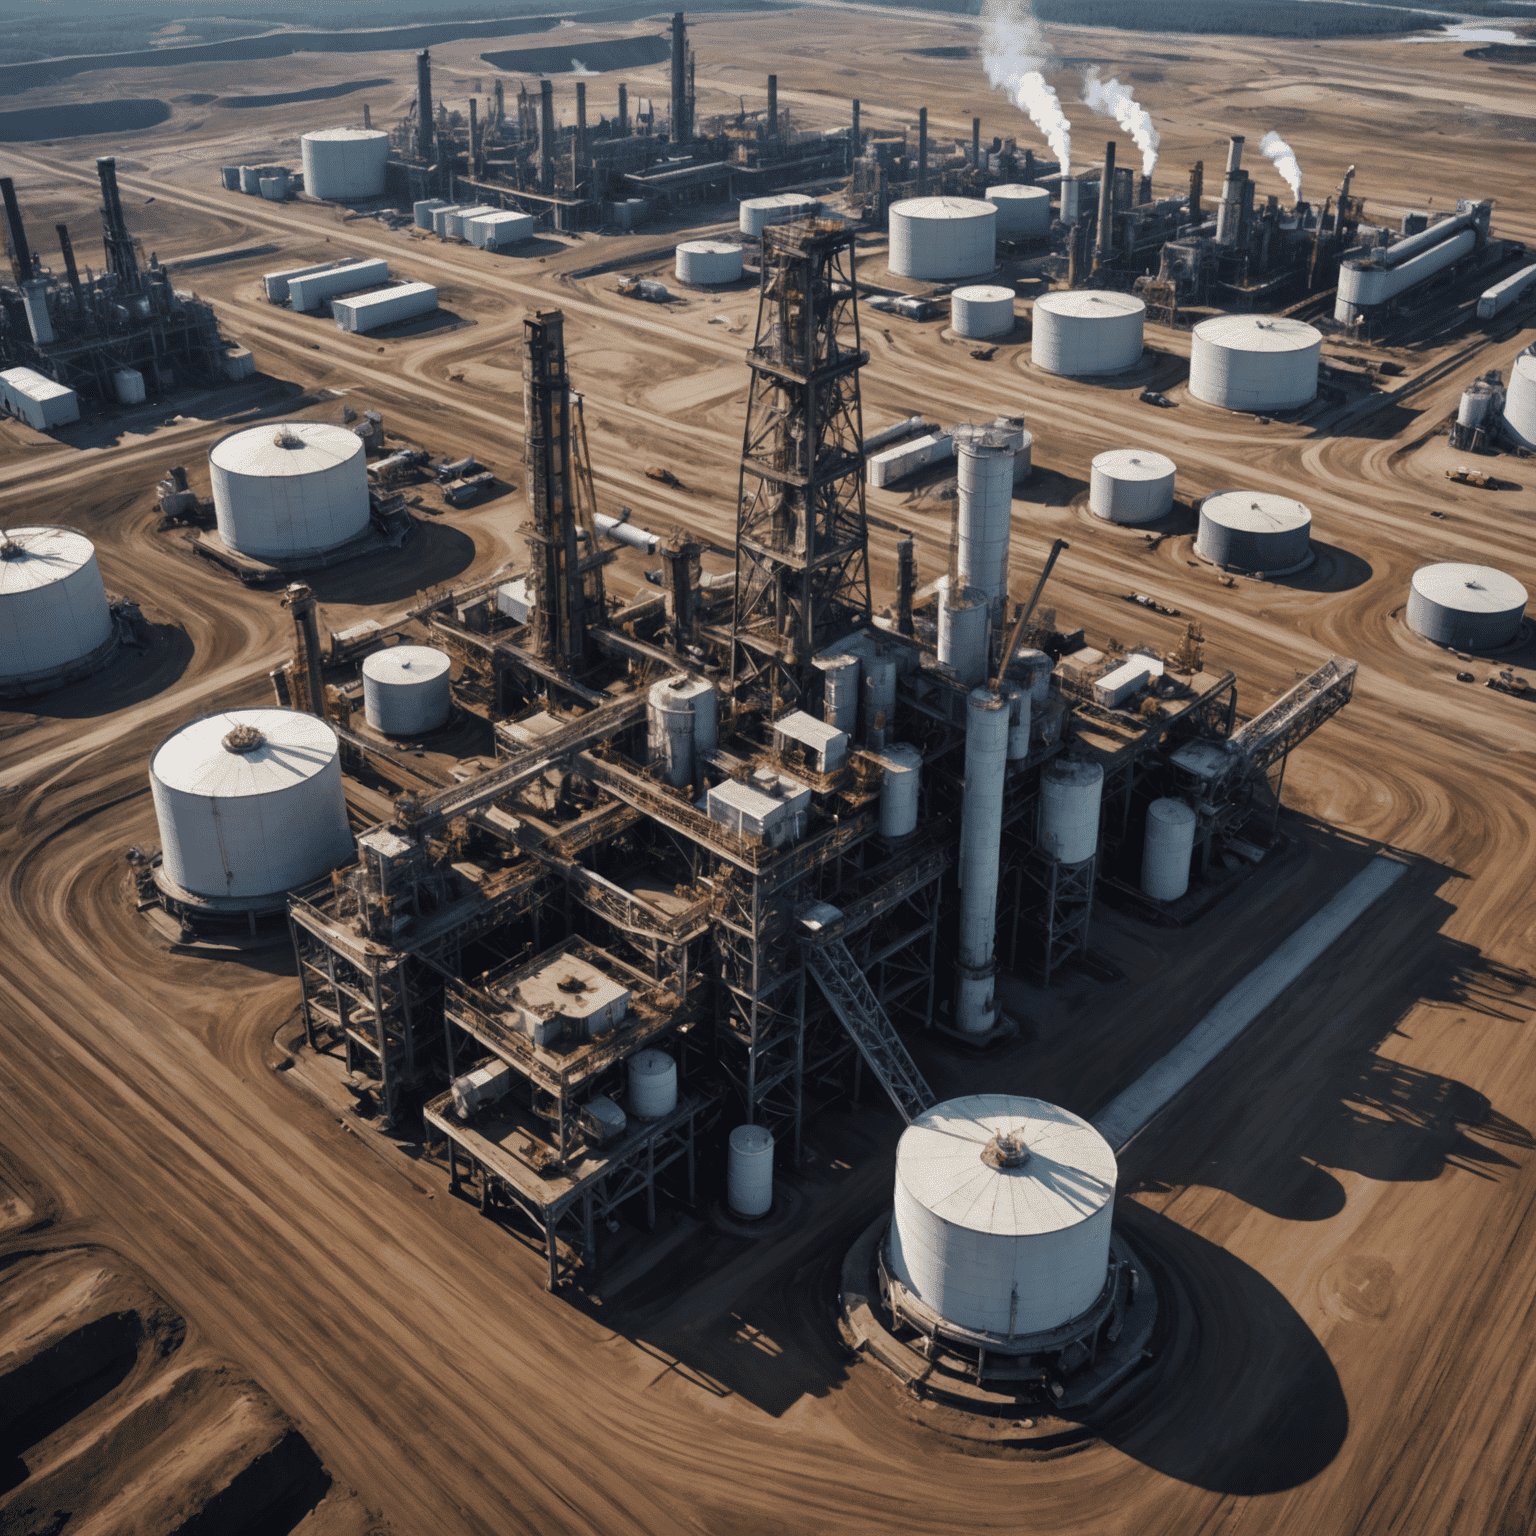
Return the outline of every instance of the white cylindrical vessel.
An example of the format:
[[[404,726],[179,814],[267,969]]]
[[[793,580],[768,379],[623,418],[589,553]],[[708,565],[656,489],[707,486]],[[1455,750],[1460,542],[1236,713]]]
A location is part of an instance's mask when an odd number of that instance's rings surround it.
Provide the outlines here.
[[[950,588],[946,586],[939,591],[938,652],[940,661],[952,667],[961,683],[968,687],[976,687],[986,679],[988,665],[991,609],[985,592],[973,587]]]
[[[1478,379],[1463,392],[1458,408],[1457,421],[1459,426],[1469,429],[1486,427],[1497,397],[1495,390],[1486,380]]]
[[[1010,675],[1027,681],[1034,711],[1037,715],[1044,707],[1049,696],[1050,681],[1056,664],[1047,653],[1031,647],[1023,647],[1016,652],[1008,669]]]
[[[883,746],[890,730],[894,727],[896,700],[897,666],[895,658],[889,654],[864,658],[861,665],[862,679],[862,722],[865,744],[876,749]]]
[[[895,742],[883,750],[880,759],[882,770],[882,787],[880,807],[880,834],[887,838],[903,837],[914,831],[917,825],[922,762],[922,754],[915,746]]]
[[[39,690],[83,674],[111,654],[114,626],[92,542],[79,532],[59,526],[26,526],[0,533],[0,693],[13,694]]]
[[[142,372],[136,369],[125,367],[114,371],[113,376],[114,392],[119,403],[127,405],[141,403],[146,399],[146,390]]]
[[[1412,578],[1406,616],[1410,629],[1439,645],[1464,650],[1496,649],[1512,643],[1520,634],[1528,593],[1519,580],[1493,567],[1447,561],[1417,569]]]
[[[1010,721],[1008,741],[1008,757],[1010,761],[1022,761],[1029,755],[1032,718],[1032,697],[1028,685],[1005,681],[998,690],[1010,703]]]
[[[823,720],[846,733],[853,740],[857,731],[861,671],[859,657],[854,654],[819,658],[817,664],[823,678]]]
[[[1503,410],[1504,428],[1517,445],[1536,450],[1536,347],[1521,353],[1513,362]]]
[[[774,1140],[767,1128],[757,1125],[741,1125],[732,1130],[729,1140],[728,1179],[728,1202],[732,1213],[749,1218],[761,1217],[770,1211],[773,1200],[773,1162]]]
[[[163,871],[178,887],[203,898],[261,900],[316,880],[352,858],[354,846],[347,816],[337,735],[325,721],[301,711],[281,708],[245,708],[202,716],[179,729],[158,746],[150,761],[151,788],[161,837]]]
[[[362,670],[366,721],[373,729],[391,736],[415,736],[438,729],[448,721],[452,706],[450,680],[451,660],[444,652],[425,646],[397,646],[372,653],[363,661]]]
[[[963,1033],[985,1034],[997,1025],[994,1002],[995,968],[994,962],[1003,796],[1009,750],[1011,707],[1007,697],[976,687],[967,700],[964,794],[957,880],[961,891],[957,967],[956,1026]]]
[[[677,1069],[675,1059],[667,1052],[657,1049],[645,1049],[630,1057],[627,1064],[628,1096],[628,1112],[638,1119],[657,1119],[676,1110],[678,1099]]]
[[[1007,433],[996,428],[963,425],[954,428],[953,439],[957,464],[957,566],[960,587],[978,589],[986,596],[993,618],[1000,620],[1007,593],[1013,486],[1013,455]]]
[[[741,245],[725,241],[700,239],[681,243],[675,249],[675,275],[678,281],[695,286],[705,286],[732,283],[741,280],[743,268],[743,254]]]
[[[1171,512],[1174,498],[1176,467],[1171,459],[1159,453],[1143,449],[1116,449],[1097,454],[1092,461],[1088,508],[1098,517],[1118,524],[1136,525],[1155,521]]]
[[[1304,505],[1290,497],[1268,492],[1228,491],[1207,496],[1201,504],[1195,552],[1223,569],[1272,575],[1284,574],[1305,565],[1310,554],[1311,513]]]
[[[1013,452],[1013,477],[1015,486],[1028,478],[1032,468],[1032,434],[1026,429],[1024,416],[996,417],[991,425],[1004,433]]]
[[[1223,315],[1198,323],[1192,334],[1189,388],[1191,395],[1204,402],[1235,411],[1261,412],[1293,408],[1309,403],[1317,394],[1321,333],[1307,322],[1268,315]]]
[[[1013,1338],[1054,1330],[1091,1310],[1107,1280],[1117,1167],[1114,1153],[1101,1135],[1081,1117],[1037,1099],[1003,1094],[980,1094],[948,1101],[920,1114],[902,1134],[897,1150],[890,1260],[896,1279],[920,1301],[955,1328]]]
[[[1044,294],[1034,302],[1032,322],[1031,363],[1045,371],[1064,376],[1090,376],[1123,372],[1137,365],[1142,356],[1145,303],[1137,296],[1110,291],[1070,290]]]
[[[694,712],[692,695],[685,689],[688,678],[681,676],[655,683],[649,691],[647,714],[649,760],[659,766],[664,781],[681,789],[693,782],[694,730]]]
[[[1005,184],[988,188],[984,196],[997,207],[996,237],[999,241],[1020,242],[1045,238],[1049,233],[1051,218],[1050,194],[1046,187],[1027,184]]]
[[[372,199],[383,196],[389,151],[388,134],[380,130],[345,128],[333,128],[304,133],[300,139],[305,192],[311,197],[331,201],[348,201]]]
[[[1064,865],[1080,864],[1094,855],[1097,850],[1103,778],[1103,770],[1100,764],[1072,759],[1056,758],[1041,773],[1040,796],[1039,847]]]
[[[361,535],[368,528],[370,516],[365,444],[347,427],[321,422],[301,421],[242,429],[216,442],[209,454],[210,472],[219,536],[230,549],[258,559],[290,559],[330,551]]]
[[[983,200],[953,197],[927,196],[895,202],[889,209],[889,270],[894,274],[911,278],[944,281],[989,274],[995,266],[996,205]]]
[[[1197,817],[1195,812],[1185,801],[1172,798],[1162,798],[1152,801],[1148,808],[1144,839],[1141,890],[1152,899],[1165,902],[1177,900],[1185,895],[1188,889]]]
[[[741,200],[739,207],[739,229],[742,234],[752,237],[760,237],[764,229],[770,225],[810,218],[821,208],[820,200],[805,194],[788,192]]]
[[[263,198],[272,201],[285,201],[289,195],[290,181],[288,172],[284,169],[278,169],[270,176],[263,176],[259,183],[260,193]]]
[[[968,339],[993,339],[1007,336],[1013,331],[1015,323],[1014,292],[1011,288],[989,285],[977,285],[957,288],[951,293],[951,324],[956,335]]]

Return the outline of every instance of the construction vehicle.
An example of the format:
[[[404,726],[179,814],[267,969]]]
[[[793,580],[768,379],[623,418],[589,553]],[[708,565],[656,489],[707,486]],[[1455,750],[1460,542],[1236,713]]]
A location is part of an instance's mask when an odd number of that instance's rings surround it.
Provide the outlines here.
[[[1445,471],[1447,479],[1453,482],[1484,488],[1497,489],[1498,481],[1484,471],[1471,469],[1463,464],[1454,470]]]

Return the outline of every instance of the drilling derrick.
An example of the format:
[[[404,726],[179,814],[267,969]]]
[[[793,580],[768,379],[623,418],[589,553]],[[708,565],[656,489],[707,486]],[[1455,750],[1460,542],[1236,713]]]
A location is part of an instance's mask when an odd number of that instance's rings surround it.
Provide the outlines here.
[[[605,613],[602,568],[608,557],[598,549],[592,507],[581,502],[584,481],[572,442],[572,400],[563,347],[563,314],[560,310],[538,311],[525,317],[525,461],[532,526],[528,533],[535,594],[535,642],[538,653],[572,676],[585,668],[587,626],[601,621]],[[584,558],[578,538],[579,524],[587,534]]]
[[[859,370],[869,359],[860,346],[854,283],[854,239],[851,230],[816,220],[764,229],[759,311],[754,344],[747,358],[751,376],[738,501],[733,673],[749,683],[766,672],[774,698],[793,702],[803,696],[812,657],[871,620]]]

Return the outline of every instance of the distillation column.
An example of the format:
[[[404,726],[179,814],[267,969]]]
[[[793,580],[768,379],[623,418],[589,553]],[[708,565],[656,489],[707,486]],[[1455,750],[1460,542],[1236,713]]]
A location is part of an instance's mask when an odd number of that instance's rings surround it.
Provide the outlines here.
[[[985,1034],[998,1025],[995,1003],[995,943],[1004,781],[1008,756],[1011,700],[979,687],[968,696],[964,791],[958,876],[961,896],[955,1025],[963,1034]]]

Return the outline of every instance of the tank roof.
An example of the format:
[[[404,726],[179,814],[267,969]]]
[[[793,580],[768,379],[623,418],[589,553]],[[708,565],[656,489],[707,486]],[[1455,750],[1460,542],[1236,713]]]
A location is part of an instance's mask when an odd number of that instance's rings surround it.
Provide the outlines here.
[[[302,135],[302,141],[324,141],[328,142],[345,141],[387,141],[389,135],[382,130],[345,127],[337,127],[308,131]]]
[[[1044,309],[1048,313],[1064,317],[1090,319],[1111,319],[1145,311],[1145,301],[1134,295],[1110,291],[1064,290],[1044,294],[1034,302],[1036,310]]]
[[[1445,562],[1419,568],[1413,575],[1412,586],[1420,595],[1441,607],[1469,613],[1504,613],[1524,606],[1528,599],[1527,589],[1516,578],[1495,568],[1471,563]]]
[[[1244,490],[1227,490],[1207,496],[1201,504],[1200,513],[1223,527],[1257,533],[1290,531],[1311,525],[1311,515],[1308,507],[1293,498],[1276,493]]]
[[[991,302],[1012,302],[1015,296],[1014,290],[1005,286],[980,284],[957,287],[952,292],[952,298],[958,298],[970,302],[982,303]]]
[[[679,243],[676,250],[693,254],[711,254],[738,255],[742,253],[742,248],[739,242],[716,239],[697,239]]]
[[[338,755],[337,737],[327,722],[302,711],[273,707],[256,707],[213,713],[187,723],[162,742],[151,758],[150,774],[168,788],[189,794],[224,799],[263,795],[286,789],[322,773]],[[255,732],[261,740],[249,743],[248,732]]]
[[[1001,198],[1025,200],[1044,199],[1049,200],[1050,194],[1048,189],[1042,186],[1031,184],[1001,184],[987,189],[985,195],[988,201]]]
[[[403,645],[372,652],[362,663],[362,674],[376,682],[397,686],[431,681],[446,673],[451,668],[451,659],[447,654],[432,647]]]
[[[996,206],[986,200],[940,196],[926,196],[902,200],[891,205],[891,213],[924,220],[955,221],[996,217]]]
[[[348,427],[322,422],[298,421],[285,423],[271,423],[238,431],[215,443],[210,452],[210,461],[229,473],[268,478],[296,477],[324,471],[351,459],[366,456],[362,440]]]
[[[1204,342],[1240,351],[1276,353],[1302,351],[1321,344],[1321,333],[1309,323],[1280,316],[1254,315],[1223,315],[1202,321],[1194,329],[1193,335]]]
[[[77,531],[57,526],[39,525],[8,529],[0,536],[11,545],[14,552],[0,559],[0,597],[39,589],[68,578],[94,558],[94,548],[90,540]]]
[[[1176,472],[1176,464],[1169,457],[1151,450],[1123,448],[1107,450],[1093,457],[1091,467],[1118,480],[1129,481],[1161,480]]]

